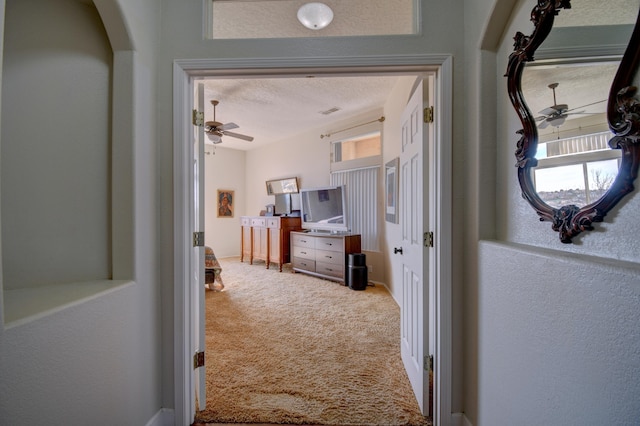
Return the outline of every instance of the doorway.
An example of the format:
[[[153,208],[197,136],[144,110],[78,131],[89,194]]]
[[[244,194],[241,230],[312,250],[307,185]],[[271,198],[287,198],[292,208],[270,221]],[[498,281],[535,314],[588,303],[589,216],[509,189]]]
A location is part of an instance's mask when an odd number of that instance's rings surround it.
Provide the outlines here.
[[[198,299],[192,287],[176,284],[182,282],[191,282],[191,274],[188,261],[191,239],[188,219],[192,213],[188,201],[191,183],[189,179],[193,147],[182,142],[189,139],[191,123],[187,114],[193,104],[193,78],[198,77],[228,77],[251,76],[257,78],[270,75],[296,75],[313,73],[340,74],[387,74],[391,73],[414,74],[433,72],[437,73],[436,104],[445,106],[437,116],[439,130],[436,138],[438,146],[435,161],[438,190],[438,225],[434,243],[439,270],[434,289],[436,312],[436,347],[434,369],[437,380],[434,392],[434,424],[449,424],[448,419],[441,416],[450,416],[451,361],[450,310],[451,302],[450,287],[451,183],[449,178],[451,167],[451,151],[452,59],[448,56],[417,55],[413,56],[350,58],[336,59],[332,61],[325,59],[292,59],[278,61],[281,68],[273,69],[269,60],[239,61],[235,63],[227,61],[206,60],[202,61],[177,61],[174,65],[174,166],[175,289],[175,379],[176,420],[186,424],[192,421],[195,413],[193,392],[195,380],[191,361],[195,347],[193,337],[198,326],[192,317],[190,306]]]

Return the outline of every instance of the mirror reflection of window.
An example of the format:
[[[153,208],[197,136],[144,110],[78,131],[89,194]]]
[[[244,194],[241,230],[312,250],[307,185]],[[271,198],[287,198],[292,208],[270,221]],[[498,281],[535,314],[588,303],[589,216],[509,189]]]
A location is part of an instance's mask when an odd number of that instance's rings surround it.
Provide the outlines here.
[[[289,179],[282,182],[282,192],[287,193],[293,193],[298,192],[297,186],[295,180],[293,179]]]
[[[556,208],[571,204],[581,207],[591,203],[600,198],[612,185],[618,172],[620,159],[615,158],[611,159],[578,163],[579,164],[565,165],[535,169],[534,178],[536,189],[540,197],[549,205]]]
[[[586,163],[589,194],[588,203],[592,202],[602,197],[607,190],[611,187],[618,173],[620,160],[618,159],[612,159],[595,162]]]

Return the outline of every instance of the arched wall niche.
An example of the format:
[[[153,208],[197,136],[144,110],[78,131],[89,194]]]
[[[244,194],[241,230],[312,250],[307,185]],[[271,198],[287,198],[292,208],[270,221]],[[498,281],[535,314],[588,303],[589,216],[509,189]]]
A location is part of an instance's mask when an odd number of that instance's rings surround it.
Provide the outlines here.
[[[101,85],[102,112],[92,116],[91,112],[76,114],[77,126],[86,126],[92,117],[100,124],[100,134],[95,137],[105,139],[93,157],[103,165],[106,182],[96,189],[102,194],[97,223],[88,218],[84,224],[89,229],[93,226],[102,228],[103,235],[95,246],[101,260],[99,264],[87,267],[84,274],[71,274],[66,280],[61,267],[55,279],[44,279],[42,285],[38,283],[39,277],[20,278],[9,281],[3,276],[2,287],[3,320],[5,327],[13,327],[84,300],[88,300],[105,291],[130,283],[134,280],[134,228],[133,193],[135,189],[133,168],[134,136],[133,116],[135,95],[135,68],[136,60],[132,37],[120,3],[114,0],[95,0],[95,8],[106,33],[109,68],[106,78],[106,85]],[[4,19],[0,24],[0,30],[6,43],[6,32],[11,24],[7,17],[8,2],[2,1],[0,5]],[[63,233],[59,238],[62,246],[71,247],[83,241],[73,237],[65,237]],[[37,243],[42,230],[37,227],[35,231],[26,230],[25,240]],[[80,207],[77,202],[67,207],[69,214],[81,219]],[[90,49],[79,56],[86,62],[94,62]],[[46,180],[47,175],[36,170],[31,178]],[[8,49],[4,45],[1,51],[3,62],[7,65]],[[80,9],[71,2],[65,4],[71,14]],[[6,180],[3,189],[8,194],[16,190]],[[80,72],[76,74],[86,80],[91,78],[91,72]],[[11,76],[11,72],[2,72],[1,77],[5,83]],[[9,110],[9,102],[5,96],[3,110]],[[86,26],[96,28],[97,17]],[[54,60],[56,55],[64,56],[66,52],[62,51],[51,55]],[[25,160],[36,153],[22,153]],[[51,247],[47,244],[50,249],[64,251],[64,247]],[[73,97],[72,83],[68,92],[69,98]],[[58,97],[61,107],[65,102],[64,97]],[[10,251],[5,247],[3,256],[8,256]],[[48,99],[48,105],[55,105],[55,100]],[[82,2],[89,7],[94,7],[92,2]],[[85,96],[89,96],[86,91],[79,90]],[[73,158],[73,152],[68,152],[69,158]],[[66,262],[74,262],[72,256]],[[5,84],[6,95],[10,92]],[[66,163],[60,161],[62,169]],[[9,227],[3,224],[5,232]],[[59,199],[58,204],[66,202]],[[82,266],[82,257],[78,263]]]

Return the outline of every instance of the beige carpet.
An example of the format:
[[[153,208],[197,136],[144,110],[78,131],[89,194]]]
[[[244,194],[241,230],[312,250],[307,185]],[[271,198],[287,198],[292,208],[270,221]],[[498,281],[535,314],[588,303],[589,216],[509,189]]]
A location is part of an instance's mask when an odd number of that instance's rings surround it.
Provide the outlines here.
[[[263,263],[241,263],[238,258],[220,259],[225,288],[223,292],[206,291],[207,320],[206,329],[207,408],[197,414],[198,421],[216,423],[276,423],[334,425],[420,425],[428,424],[420,412],[403,367],[399,351],[399,308],[384,286],[367,287],[365,291],[354,291],[340,284],[297,273],[286,267],[281,274],[276,267],[266,271]]]

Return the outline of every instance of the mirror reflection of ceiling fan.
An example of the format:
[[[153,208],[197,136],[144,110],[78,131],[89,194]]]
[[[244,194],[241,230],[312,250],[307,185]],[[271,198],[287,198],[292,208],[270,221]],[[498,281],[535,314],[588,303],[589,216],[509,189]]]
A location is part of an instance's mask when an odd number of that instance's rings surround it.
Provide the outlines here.
[[[228,123],[223,123],[216,121],[216,107],[220,102],[217,100],[211,100],[214,109],[213,116],[213,121],[207,121],[205,124],[205,131],[210,141],[214,144],[218,144],[222,142],[222,137],[225,136],[233,137],[247,141],[253,141],[253,137],[229,131],[231,129],[235,129],[239,127],[238,125],[232,122]]]
[[[556,89],[560,83],[552,83],[547,86],[553,91],[553,98],[554,104],[551,106],[544,109],[539,112],[541,115],[535,118],[539,123],[538,128],[543,129],[551,125],[551,126],[560,127],[565,121],[568,115],[583,114],[598,114],[594,112],[590,113],[582,111],[577,111],[575,110],[601,103],[606,102],[606,100],[599,101],[578,107],[570,109],[567,104],[557,104],[555,88]]]

